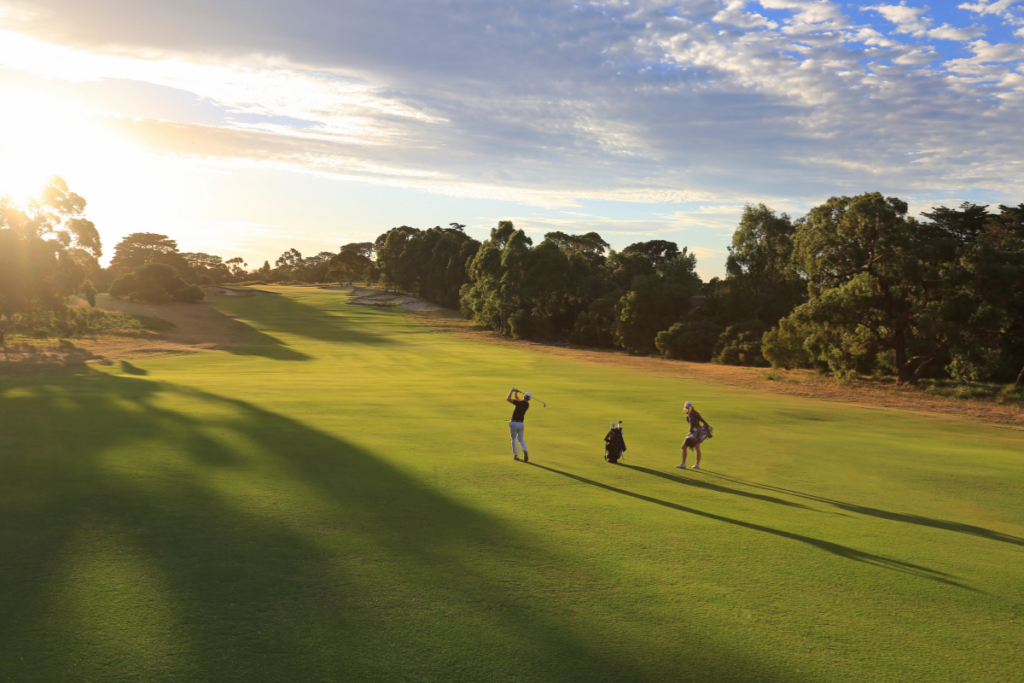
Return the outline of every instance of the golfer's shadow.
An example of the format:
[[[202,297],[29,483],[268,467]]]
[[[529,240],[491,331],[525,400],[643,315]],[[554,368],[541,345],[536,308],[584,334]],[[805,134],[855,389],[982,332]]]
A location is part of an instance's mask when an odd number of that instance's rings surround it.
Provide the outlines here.
[[[677,483],[706,490],[749,498],[775,504],[818,512],[822,511],[800,503],[796,503],[771,496],[743,491],[719,485],[709,482],[681,477],[640,466],[626,464],[619,462],[619,466]]]
[[[890,558],[862,551],[835,543],[811,537],[719,515],[633,492],[539,464],[530,461],[529,465],[578,481],[578,482],[682,512],[773,535],[807,544],[835,555],[849,559],[928,579],[975,592],[984,592],[954,580],[946,573],[919,565]]]
[[[781,493],[804,499],[829,505],[845,511],[888,520],[962,533],[1020,546],[1024,546],[1024,539],[981,527],[945,520],[934,519],[912,514],[893,512],[844,502],[825,497],[769,485],[751,482],[717,473],[707,473],[723,480],[754,488]]]

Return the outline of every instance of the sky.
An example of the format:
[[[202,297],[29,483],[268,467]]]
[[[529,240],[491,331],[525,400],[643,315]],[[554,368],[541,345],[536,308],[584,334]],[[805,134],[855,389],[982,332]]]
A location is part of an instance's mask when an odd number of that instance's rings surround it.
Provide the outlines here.
[[[845,3],[820,0],[618,0],[608,2],[509,0],[180,0],[158,3],[118,0],[0,0],[0,193],[23,198],[56,173],[89,202],[87,213],[103,236],[106,259],[123,235],[140,231],[166,233],[185,251],[201,251],[260,265],[292,247],[307,255],[370,239],[399,224],[425,228],[456,222],[481,241],[500,220],[511,220],[539,243],[546,231],[599,232],[615,249],[650,239],[668,239],[695,252],[702,277],[723,276],[727,247],[745,204],[762,202],[795,218],[832,196],[874,191],[906,200],[915,214],[937,205],[1024,203],[1024,0]]]

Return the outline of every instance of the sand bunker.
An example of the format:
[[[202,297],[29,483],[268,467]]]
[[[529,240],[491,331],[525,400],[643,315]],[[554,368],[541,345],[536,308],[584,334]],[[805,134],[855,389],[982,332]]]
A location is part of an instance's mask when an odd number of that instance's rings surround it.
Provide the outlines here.
[[[419,312],[441,310],[438,306],[411,296],[400,294],[393,294],[374,289],[359,289],[352,292],[355,296],[349,303],[355,305],[386,307],[400,307],[405,310]]]

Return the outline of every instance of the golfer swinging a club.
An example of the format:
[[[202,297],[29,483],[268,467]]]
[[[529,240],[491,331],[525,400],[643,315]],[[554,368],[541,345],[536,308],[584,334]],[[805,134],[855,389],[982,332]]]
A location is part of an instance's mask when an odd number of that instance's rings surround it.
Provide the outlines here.
[[[523,436],[524,432],[524,421],[525,415],[529,407],[529,402],[531,398],[531,392],[526,392],[523,399],[519,399],[519,389],[513,388],[509,393],[506,400],[515,406],[509,425],[513,454],[515,460],[519,460],[517,449],[517,439],[523,450],[523,459],[524,463],[529,461],[527,449]],[[516,398],[512,397],[514,393]]]

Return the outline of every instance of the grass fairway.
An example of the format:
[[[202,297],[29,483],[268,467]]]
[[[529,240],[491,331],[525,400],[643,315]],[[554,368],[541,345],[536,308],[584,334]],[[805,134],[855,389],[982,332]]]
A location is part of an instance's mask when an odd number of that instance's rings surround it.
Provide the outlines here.
[[[220,299],[216,307],[264,333],[258,346],[0,380],[0,679],[7,681],[857,681],[1015,681],[1024,672],[1024,432],[684,382],[433,333],[399,312],[346,305],[347,293],[268,287],[286,296]],[[683,400],[691,399],[716,429],[701,473],[676,470]],[[534,391],[550,405],[533,405],[526,420],[531,464],[513,462],[508,444],[506,391],[514,385]],[[604,464],[602,437],[612,419],[625,421],[628,452],[621,466]]]

